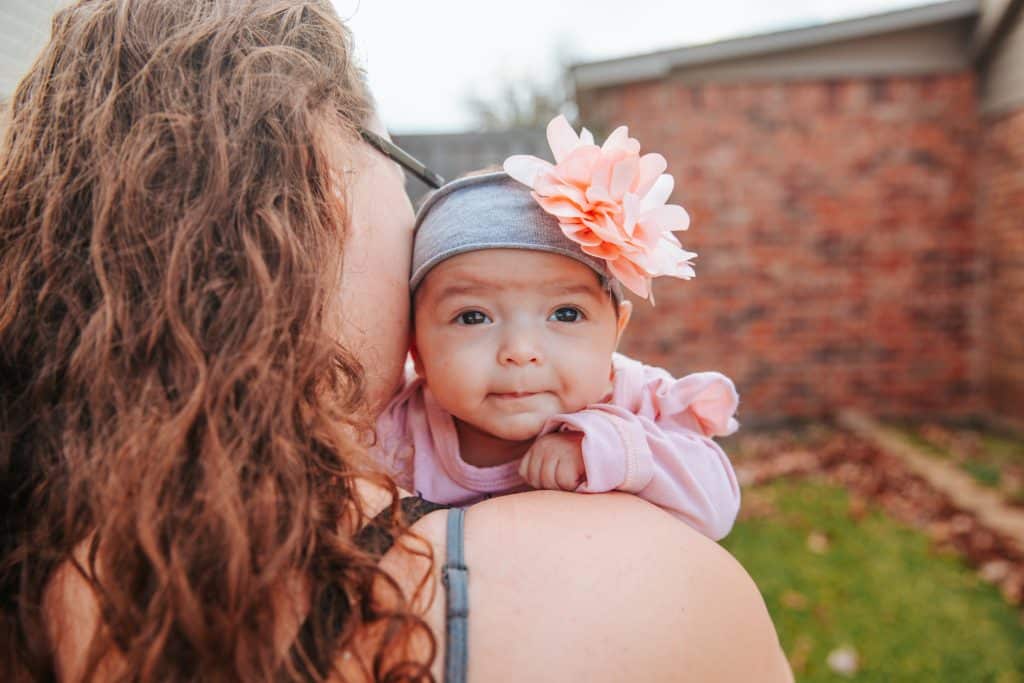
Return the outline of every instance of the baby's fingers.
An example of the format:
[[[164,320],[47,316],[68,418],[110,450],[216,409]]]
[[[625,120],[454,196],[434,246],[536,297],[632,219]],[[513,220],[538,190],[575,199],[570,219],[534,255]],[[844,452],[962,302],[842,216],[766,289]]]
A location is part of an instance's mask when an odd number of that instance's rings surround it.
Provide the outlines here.
[[[560,488],[558,482],[557,471],[559,466],[560,458],[550,453],[542,459],[539,474],[539,484],[538,488],[557,490]]]
[[[583,473],[576,465],[576,461],[572,458],[559,458],[555,476],[558,489],[565,491],[575,491],[579,486],[581,482]]]
[[[539,481],[539,471],[542,459],[535,451],[531,450],[522,459],[519,469],[520,476],[533,488],[541,488]]]

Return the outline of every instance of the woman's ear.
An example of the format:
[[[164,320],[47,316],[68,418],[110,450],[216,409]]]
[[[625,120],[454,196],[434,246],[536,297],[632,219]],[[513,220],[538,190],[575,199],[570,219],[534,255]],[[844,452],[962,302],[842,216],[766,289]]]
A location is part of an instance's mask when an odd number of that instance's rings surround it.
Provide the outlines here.
[[[414,340],[410,343],[409,354],[413,362],[416,374],[421,377],[425,377],[421,358]]]
[[[629,322],[633,308],[631,301],[624,299],[618,305],[618,313],[616,337],[616,349]]]

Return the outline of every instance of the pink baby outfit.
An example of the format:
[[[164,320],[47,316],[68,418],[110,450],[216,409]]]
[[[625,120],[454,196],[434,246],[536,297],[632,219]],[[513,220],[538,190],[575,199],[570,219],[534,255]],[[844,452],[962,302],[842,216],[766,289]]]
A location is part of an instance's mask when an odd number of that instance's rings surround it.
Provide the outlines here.
[[[732,434],[739,426],[733,416],[739,400],[732,381],[718,372],[699,372],[675,380],[666,370],[645,365],[620,354],[613,355],[613,389],[606,401],[573,413],[550,417],[541,433],[566,430],[583,432],[582,447],[586,476],[578,492],[595,493],[616,490],[634,493],[676,516],[716,541],[729,533],[738,512],[741,493],[729,458],[710,437]],[[478,468],[461,460],[455,421],[436,401],[423,379],[416,375],[410,363],[406,367],[406,384],[378,420],[376,456],[402,487],[413,490],[426,499],[437,503],[465,505],[490,495],[525,490],[525,483],[518,473],[520,459],[494,467]]]

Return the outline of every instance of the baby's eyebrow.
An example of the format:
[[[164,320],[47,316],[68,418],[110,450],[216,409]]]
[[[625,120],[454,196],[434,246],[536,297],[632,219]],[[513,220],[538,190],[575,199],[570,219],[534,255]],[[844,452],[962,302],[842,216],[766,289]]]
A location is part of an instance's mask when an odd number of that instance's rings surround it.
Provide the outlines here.
[[[539,287],[543,290],[555,294],[574,294],[595,296],[599,296],[600,289],[596,285],[582,284],[577,283],[571,284],[556,282],[551,283],[542,283]]]
[[[449,297],[499,292],[509,289],[515,289],[523,285],[506,283],[496,280],[463,279],[444,285],[433,298],[437,301],[441,301]],[[563,280],[551,280],[533,283],[529,285],[550,295],[584,295],[601,298],[601,291],[599,285],[595,284],[572,282],[567,282]]]
[[[478,293],[499,291],[506,288],[499,283],[493,282],[471,281],[473,282],[466,282],[454,283],[446,285],[438,292],[435,298],[439,301],[453,296],[479,294]]]

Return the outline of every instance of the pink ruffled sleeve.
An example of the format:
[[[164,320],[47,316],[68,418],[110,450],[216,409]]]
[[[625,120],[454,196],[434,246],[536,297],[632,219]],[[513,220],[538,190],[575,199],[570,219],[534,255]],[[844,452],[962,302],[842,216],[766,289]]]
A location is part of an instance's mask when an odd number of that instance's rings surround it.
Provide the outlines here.
[[[676,379],[663,370],[646,366],[618,354],[615,360],[615,388],[609,403],[593,405],[576,413],[556,416],[549,422],[544,431],[569,430],[583,432],[582,447],[587,479],[578,491],[595,493],[616,490],[632,492],[663,508],[715,540],[723,538],[731,529],[739,509],[740,492],[736,476],[728,457],[711,437],[732,434],[739,426],[734,416],[739,397],[731,380],[718,372],[700,372]]]

